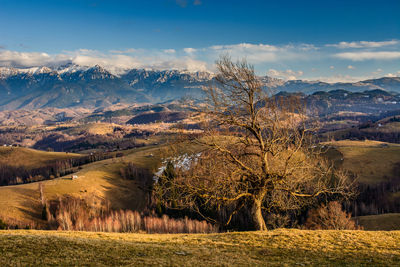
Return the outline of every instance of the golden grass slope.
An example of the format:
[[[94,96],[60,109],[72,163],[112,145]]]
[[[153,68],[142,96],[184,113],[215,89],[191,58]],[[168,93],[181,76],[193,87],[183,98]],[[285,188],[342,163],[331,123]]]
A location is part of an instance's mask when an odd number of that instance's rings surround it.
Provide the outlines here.
[[[112,134],[116,125],[115,124],[105,123],[89,123],[85,124],[81,124],[75,126],[65,131],[69,134],[81,134],[85,133],[97,135],[101,135]]]
[[[376,141],[356,141],[345,140],[341,141],[336,141],[327,143],[338,149],[343,155],[343,167],[348,170],[357,175],[360,182],[370,184],[375,184],[381,182],[386,181],[393,176],[393,169],[396,164],[400,164],[400,145]]]
[[[50,265],[67,266],[119,266],[123,265],[136,266],[396,266],[400,261],[400,231],[384,232],[352,231],[313,231],[282,229],[272,231],[211,234],[137,234],[37,231],[0,231],[0,266],[46,266]]]
[[[47,165],[49,161],[60,160],[71,158],[81,157],[83,155],[71,153],[57,152],[47,152],[28,148],[20,147],[8,147],[0,146],[0,164],[5,164],[13,166],[22,166],[30,168],[34,168],[41,167]]]
[[[77,172],[78,178],[74,180],[71,179],[71,175],[52,180],[43,181],[45,198],[48,200],[55,199],[64,195],[70,195],[83,198],[91,197],[100,200],[107,200],[113,209],[124,209],[143,210],[146,198],[143,190],[139,189],[136,181],[123,179],[120,175],[120,170],[126,162],[133,162],[139,166],[155,170],[160,161],[160,147],[145,147],[138,149],[127,150],[124,157],[104,160],[81,166],[84,167]],[[31,222],[42,223],[41,218],[41,207],[39,196],[38,183],[32,183],[19,185],[0,187],[0,218],[7,220],[14,220],[27,223]]]

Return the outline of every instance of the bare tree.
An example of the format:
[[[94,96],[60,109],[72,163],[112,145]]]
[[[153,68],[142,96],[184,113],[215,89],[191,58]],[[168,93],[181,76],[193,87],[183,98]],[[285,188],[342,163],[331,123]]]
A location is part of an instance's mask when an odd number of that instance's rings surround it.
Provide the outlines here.
[[[263,215],[275,209],[286,210],[295,210],[311,203],[324,196],[331,195],[349,196],[351,193],[346,175],[334,169],[320,154],[312,139],[314,130],[309,123],[304,108],[298,98],[292,97],[276,98],[267,93],[262,83],[256,75],[253,66],[249,65],[245,60],[235,63],[227,56],[222,56],[216,65],[218,71],[215,79],[217,83],[207,89],[208,101],[206,112],[208,125],[201,138],[196,139],[205,149],[197,160],[193,160],[189,169],[179,168],[174,179],[157,185],[158,195],[168,204],[174,198],[182,208],[190,208],[200,213],[206,208],[218,209],[223,206],[235,206],[226,223],[229,223],[233,215],[241,208],[249,209],[255,230],[267,230]]]
[[[362,227],[357,226],[355,222],[351,218],[351,214],[343,211],[340,203],[336,201],[331,201],[326,205],[322,204],[319,208],[314,209],[310,211],[305,225],[307,229],[319,230],[323,229],[328,230],[358,230]]]

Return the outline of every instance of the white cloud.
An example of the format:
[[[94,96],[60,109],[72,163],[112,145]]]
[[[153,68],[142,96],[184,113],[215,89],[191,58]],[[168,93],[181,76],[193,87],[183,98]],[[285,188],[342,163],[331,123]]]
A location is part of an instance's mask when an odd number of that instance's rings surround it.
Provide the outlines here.
[[[0,66],[10,66],[24,68],[65,64],[70,62],[86,66],[91,66],[98,64],[115,74],[119,74],[131,68],[170,69],[197,71],[214,70],[214,62],[222,54],[228,53],[234,60],[245,58],[250,64],[254,64],[258,75],[268,70],[268,75],[288,80],[306,76],[301,70],[296,71],[292,69],[307,69],[309,77],[320,76],[321,79],[334,80],[354,81],[362,77],[349,77],[342,75],[331,77],[325,77],[340,72],[344,73],[348,70],[354,69],[352,61],[379,60],[400,60],[400,47],[391,47],[386,51],[378,51],[373,47],[395,44],[400,44],[397,40],[383,42],[352,42],[344,44],[340,43],[342,47],[359,47],[363,45],[364,49],[353,51],[340,50],[336,47],[328,48],[324,45],[318,47],[311,44],[291,44],[281,45],[244,43],[193,48],[189,47],[181,49],[148,49],[132,48],[103,52],[87,49],[81,49],[73,51],[63,51],[58,54],[52,54],[37,52],[21,52],[6,50],[0,50]],[[372,76],[382,76],[384,72],[375,69],[384,66],[370,67],[363,65],[357,65],[358,72],[365,71],[364,78]],[[385,67],[385,72],[391,72],[387,75],[398,75],[393,67]],[[340,64],[336,65],[338,59],[349,61],[344,67]],[[310,68],[318,65],[318,69]],[[192,0],[187,2],[191,4]]]
[[[338,74],[337,75],[329,76],[322,76],[318,77],[306,78],[306,80],[315,81],[320,81],[329,83],[346,82],[356,82],[372,78],[371,76],[355,76]]]
[[[210,48],[216,51],[222,51],[226,52],[231,51],[246,51],[257,52],[255,51],[262,52],[276,52],[280,50],[280,48],[276,46],[265,44],[257,44],[243,43],[239,43],[241,44],[227,45],[219,45],[211,46]]]
[[[319,48],[312,44],[300,44],[298,47],[298,49],[304,51],[319,50]]]
[[[400,77],[400,70],[395,73],[388,73],[385,75],[383,76],[388,77]]]
[[[5,50],[0,52],[0,66],[26,67],[43,66],[51,63],[57,60],[64,60],[67,58],[51,56],[47,53],[33,52],[21,52]]]
[[[63,51],[63,53],[52,55],[46,53],[32,52],[0,51],[0,67],[13,67],[22,68],[42,66],[56,66],[71,62],[78,65],[87,66],[101,65],[112,73],[117,75],[122,73],[129,69],[136,68],[163,69],[172,69],[193,71],[208,71],[208,66],[206,62],[187,56],[180,56],[176,55],[175,50],[170,49],[158,51],[134,50],[139,53],[133,55],[125,54],[120,51],[110,51],[110,53],[102,53],[96,50],[82,49],[74,51]]]
[[[138,68],[159,69],[161,70],[166,69],[187,70],[192,72],[199,71],[207,71],[207,62],[196,60],[190,57],[179,57],[175,55],[175,52],[165,50],[161,52],[145,53],[137,56],[121,55],[113,55],[98,53],[100,52],[83,55],[79,53],[73,57],[72,62],[78,64],[78,65],[91,66],[98,64],[104,67],[111,72],[115,74],[123,73],[126,69]]]
[[[327,44],[326,46],[330,47],[334,47],[342,49],[353,48],[378,48],[380,47],[394,45],[399,44],[399,41],[397,40],[392,40],[390,41],[368,41],[348,42],[341,42],[337,44]]]
[[[376,60],[389,60],[400,59],[400,52],[394,51],[377,51],[375,52],[350,52],[338,53],[334,55],[336,57],[341,59],[345,59],[355,61]]]
[[[150,62],[152,63],[147,66],[146,65],[143,67],[158,69],[163,69],[161,70],[167,69],[186,70],[191,72],[202,71],[208,71],[208,66],[206,62],[198,60],[193,59],[189,57],[186,57],[182,58],[178,58],[171,60],[162,60]]]
[[[217,45],[207,48],[212,50],[210,51],[214,51],[214,58],[221,54],[227,53],[234,59],[246,58],[249,62],[253,64],[257,64],[269,62],[276,62],[290,60],[305,59],[309,58],[309,54],[311,50],[315,50],[312,45],[302,44],[296,46],[292,45],[277,46],[273,45],[265,44],[261,44],[239,43],[241,44],[227,45]]]
[[[124,54],[130,54],[135,53],[140,51],[140,49],[129,48],[125,50],[112,50],[108,51],[111,53]]]
[[[375,71],[369,72],[362,76],[355,76],[347,74],[345,75],[341,74],[337,74],[332,76],[322,76],[318,77],[306,78],[306,80],[317,80],[330,83],[345,82],[355,82],[378,78],[383,77],[400,77],[400,70],[396,72],[392,73],[383,74],[383,70],[379,68]]]
[[[176,50],[174,49],[167,49],[163,50],[163,52],[168,54],[172,54],[176,53]]]
[[[196,52],[198,50],[194,48],[184,48],[183,51],[188,54],[191,54]]]
[[[91,55],[76,55],[71,61],[78,65],[86,66],[101,65],[112,73],[117,74],[123,73],[127,69],[135,68],[139,68],[143,65],[141,61],[133,57],[125,55],[114,55],[110,56],[102,55],[95,56]]]
[[[294,80],[298,79],[298,77],[303,75],[303,71],[294,71],[290,69],[283,71],[281,71],[273,69],[269,69],[267,73],[267,75],[272,77],[279,78],[287,80]]]

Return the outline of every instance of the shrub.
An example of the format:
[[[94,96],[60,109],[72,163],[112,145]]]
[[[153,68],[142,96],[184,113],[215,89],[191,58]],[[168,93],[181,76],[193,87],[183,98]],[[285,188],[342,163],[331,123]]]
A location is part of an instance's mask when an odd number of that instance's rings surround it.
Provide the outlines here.
[[[306,229],[319,230],[355,230],[360,229],[351,218],[351,214],[343,211],[340,203],[336,201],[328,202],[328,205],[323,205],[316,209],[311,210],[305,225]]]
[[[268,214],[266,222],[269,229],[285,228],[289,226],[291,223],[291,219],[289,215],[287,214],[271,213],[272,214]]]
[[[0,230],[8,229],[8,225],[0,219]]]

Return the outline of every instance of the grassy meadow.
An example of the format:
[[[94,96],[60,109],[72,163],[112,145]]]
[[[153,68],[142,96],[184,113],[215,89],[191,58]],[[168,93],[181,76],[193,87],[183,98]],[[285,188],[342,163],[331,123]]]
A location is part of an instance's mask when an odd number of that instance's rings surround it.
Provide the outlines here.
[[[124,152],[124,156],[91,163],[83,166],[76,174],[79,178],[72,180],[70,175],[51,180],[46,180],[41,182],[44,186],[44,195],[47,200],[56,199],[61,196],[68,195],[84,198],[90,197],[98,199],[98,201],[107,199],[113,209],[124,209],[143,210],[146,198],[143,191],[138,186],[136,181],[123,179],[120,174],[120,170],[126,162],[133,162],[139,166],[155,170],[161,161],[160,154],[163,148],[150,146],[141,148],[128,150]],[[38,182],[18,185],[0,187],[0,218],[7,219],[11,222],[14,220],[16,222],[27,223],[32,221],[38,224],[44,223],[41,220],[41,206]],[[38,151],[46,156],[50,153],[52,155],[58,153]]]
[[[28,230],[0,231],[0,266],[21,266],[34,265],[47,266],[51,265],[72,266],[119,266],[124,265],[139,266],[394,266],[400,262],[400,231],[387,232],[347,231],[314,231],[282,229],[272,231],[260,232],[249,232],[214,234],[128,234],[106,233],[71,232],[37,231]]]
[[[77,158],[83,155],[73,153],[55,152],[49,152],[27,148],[21,147],[8,147],[0,146],[0,164],[5,164],[16,167],[23,166],[29,168],[36,168],[46,166],[50,161],[61,160],[72,158]]]
[[[358,181],[367,184],[374,184],[385,181],[391,178],[393,175],[395,164],[400,164],[400,145],[376,141],[356,141],[345,140],[341,141],[337,141],[326,143],[333,146],[342,154],[343,160],[342,164],[344,169],[348,170],[357,175]]]

